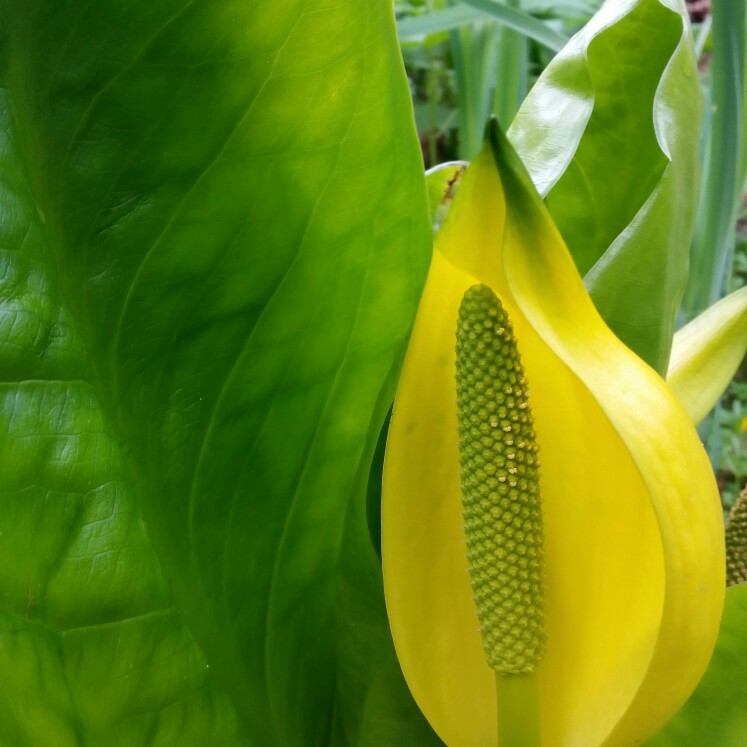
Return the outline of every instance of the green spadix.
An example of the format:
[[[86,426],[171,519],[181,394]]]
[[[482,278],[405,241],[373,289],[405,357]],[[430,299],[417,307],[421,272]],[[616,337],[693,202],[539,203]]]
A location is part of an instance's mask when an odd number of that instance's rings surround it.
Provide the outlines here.
[[[465,529],[469,569],[487,662],[498,674],[527,674],[534,671],[545,650],[544,616],[543,535],[536,440],[524,373],[509,318],[496,295],[486,285],[476,285],[466,291],[460,307],[457,330],[456,367],[458,430]]]

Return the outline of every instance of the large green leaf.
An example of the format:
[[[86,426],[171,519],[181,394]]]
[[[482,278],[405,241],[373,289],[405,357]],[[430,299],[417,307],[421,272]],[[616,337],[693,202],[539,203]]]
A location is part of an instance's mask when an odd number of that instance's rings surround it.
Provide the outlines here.
[[[429,258],[430,230],[420,160],[389,2],[287,3],[182,0],[79,3],[44,0],[2,0],[0,22],[8,40],[3,77],[11,118],[2,129],[6,167],[2,207],[5,290],[0,298],[3,488],[0,523],[3,583],[0,677],[21,684],[0,694],[0,741],[11,745],[188,744],[314,745],[372,743],[372,722],[383,721],[402,734],[431,734],[403,690],[386,623],[378,559],[369,535],[364,502],[370,462],[386,412]]]
[[[155,554],[113,428],[105,416],[84,347],[54,271],[48,237],[10,133],[4,96],[0,97],[0,477],[0,676],[6,685],[0,692],[0,744],[10,747],[165,744],[248,745],[229,697],[214,681],[203,656],[180,615]]]
[[[647,742],[647,747],[700,747],[705,744],[720,747],[743,747],[747,731],[747,703],[744,696],[744,684],[747,678],[747,583],[727,588],[724,615],[716,649],[706,674],[693,695],[682,709],[657,737]]]
[[[625,0],[607,4],[550,64],[528,96],[509,133],[570,248],[598,309],[619,337],[662,374],[666,369],[676,315],[686,279],[690,236],[697,193],[697,131],[700,118],[700,93],[686,11],[682,0]]]

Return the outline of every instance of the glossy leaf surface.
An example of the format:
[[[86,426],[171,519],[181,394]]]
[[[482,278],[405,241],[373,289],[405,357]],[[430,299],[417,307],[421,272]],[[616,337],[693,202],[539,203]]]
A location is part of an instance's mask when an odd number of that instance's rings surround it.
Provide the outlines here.
[[[697,194],[698,129],[700,118],[700,92],[685,5],[679,0],[626,0],[606,4],[552,61],[530,93],[509,130],[509,136],[525,163],[540,193],[547,196],[548,207],[569,248],[601,315],[621,339],[662,374],[666,371],[675,318],[687,276],[690,237]]]
[[[251,3],[183,0],[82,3],[3,0],[0,21],[6,40],[2,76],[11,118],[3,118],[1,355],[2,379],[0,549],[2,568],[0,676],[15,687],[0,692],[0,742],[13,745],[142,744],[341,745],[375,743],[379,723],[404,735],[429,733],[404,692],[385,617],[379,564],[366,523],[365,492],[371,458],[391,396],[428,261],[430,231],[418,147],[389,4],[378,0],[355,4]]]
[[[231,701],[212,679],[206,661],[176,609],[168,582],[157,560],[116,437],[104,412],[84,347],[52,266],[49,243],[16,150],[3,100],[2,110],[0,255],[2,259],[0,315],[0,473],[3,487],[0,514],[0,671],[6,686],[0,695],[0,742],[7,745],[172,744],[180,740],[208,745],[247,744]]]

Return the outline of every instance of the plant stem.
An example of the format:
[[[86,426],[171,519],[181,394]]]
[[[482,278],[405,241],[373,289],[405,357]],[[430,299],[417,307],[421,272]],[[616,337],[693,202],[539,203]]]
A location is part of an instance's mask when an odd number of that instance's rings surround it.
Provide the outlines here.
[[[495,672],[498,714],[498,747],[540,747],[541,743],[540,716],[537,673],[522,675],[505,675]]]

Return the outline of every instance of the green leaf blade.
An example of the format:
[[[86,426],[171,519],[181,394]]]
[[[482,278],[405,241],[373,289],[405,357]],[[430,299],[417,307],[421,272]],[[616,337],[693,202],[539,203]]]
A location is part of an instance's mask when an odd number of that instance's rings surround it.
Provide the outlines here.
[[[493,19],[502,25],[542,44],[552,51],[559,51],[567,41],[566,37],[526,11],[491,0],[465,0],[465,2],[453,5],[418,16],[409,16],[399,21],[397,25],[400,40],[405,42],[418,40],[425,36],[455,30],[473,23]]]
[[[0,284],[0,469],[3,484],[0,532],[0,677],[15,684],[0,697],[0,743],[19,746],[101,744],[168,744],[243,745],[248,744],[230,699],[214,682],[201,651],[172,606],[172,596],[151,543],[120,450],[98,396],[84,346],[60,288],[44,226],[30,192],[3,96],[0,100],[0,164],[2,168],[0,250],[4,270]]]
[[[124,450],[123,464],[164,572],[173,586],[174,605],[238,709],[252,744],[326,744],[344,721],[346,740],[356,741],[363,705],[343,700],[335,683],[355,680],[364,699],[383,651],[366,643],[349,662],[339,652],[339,631],[350,624],[342,613],[341,567],[357,552],[366,570],[367,624],[379,631],[376,643],[390,658],[391,648],[380,590],[380,569],[368,535],[347,526],[359,503],[365,517],[365,485],[376,439],[391,401],[395,380],[429,258],[430,231],[417,142],[389,4],[372,0],[364,6],[326,3],[305,14],[305,3],[269,4],[176,2],[168,5],[102,3],[81,12],[70,28],[65,8],[51,3],[9,4],[10,71],[15,118],[22,122],[36,190],[69,305],[93,365],[92,384],[104,403],[107,423]],[[106,19],[118,19],[120,30],[104,29]]]
[[[705,121],[705,148],[702,187],[691,251],[691,270],[683,300],[683,316],[688,322],[722,297],[730,258],[733,251],[738,213],[741,205],[747,171],[745,165],[744,129],[746,125],[745,112],[745,7],[736,3],[733,8],[722,3],[716,3],[711,18],[712,54],[710,64],[710,89],[707,94],[709,107]]]
[[[492,17],[505,26],[529,38],[536,40],[551,50],[556,52],[562,49],[568,40],[564,35],[556,31],[528,13],[520,9],[496,0],[463,0],[468,5],[481,10]]]
[[[687,275],[688,247],[696,202],[697,124],[700,120],[700,93],[688,24],[683,3],[658,0],[631,0],[605,6],[551,63],[526,100],[509,132],[566,240],[601,315],[625,343],[663,374],[666,369],[676,315]]]

